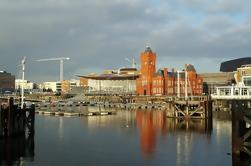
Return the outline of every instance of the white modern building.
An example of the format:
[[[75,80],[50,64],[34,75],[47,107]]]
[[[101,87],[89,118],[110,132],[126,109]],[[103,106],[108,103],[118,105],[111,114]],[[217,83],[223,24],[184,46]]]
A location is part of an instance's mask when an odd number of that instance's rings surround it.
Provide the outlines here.
[[[79,76],[88,80],[89,93],[111,94],[135,94],[136,92],[136,79],[139,77],[138,72],[136,68],[122,68],[117,71],[105,71],[103,74],[99,75]]]
[[[24,80],[24,81],[21,79],[16,79],[15,82],[15,89],[21,89],[22,85],[24,86],[24,89],[29,90],[33,89],[34,87],[34,83],[27,80]]]
[[[54,82],[50,81],[52,82],[44,82],[39,85],[40,90],[41,89],[45,89],[46,90],[50,89],[54,92],[61,92],[62,90],[62,83],[60,81]],[[70,91],[72,88],[73,87],[80,86],[80,84],[79,80],[77,80],[73,79],[69,81]],[[65,82],[69,82],[66,80],[62,81]]]
[[[59,82],[44,82],[40,84],[39,87],[41,89],[49,90],[50,89],[54,92],[61,91],[61,83]]]
[[[234,76],[236,83],[236,85],[233,84],[232,86],[222,86],[216,87],[216,92],[210,96],[215,99],[229,99],[227,100],[236,99],[243,99],[250,100],[251,98],[251,65],[249,64],[247,65],[242,65],[241,67],[237,68],[237,72],[236,70]]]

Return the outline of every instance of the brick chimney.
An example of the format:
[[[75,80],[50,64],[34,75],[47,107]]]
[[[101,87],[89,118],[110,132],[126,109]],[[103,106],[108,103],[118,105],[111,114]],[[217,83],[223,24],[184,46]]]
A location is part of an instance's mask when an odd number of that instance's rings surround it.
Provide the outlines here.
[[[175,70],[176,69],[172,68],[172,76],[176,75],[175,74]]]
[[[168,77],[168,68],[164,68],[164,77]]]

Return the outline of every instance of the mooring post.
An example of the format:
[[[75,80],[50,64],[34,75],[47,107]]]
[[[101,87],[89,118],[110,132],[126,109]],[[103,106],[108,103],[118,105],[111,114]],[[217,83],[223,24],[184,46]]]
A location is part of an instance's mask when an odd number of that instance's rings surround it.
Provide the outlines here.
[[[235,155],[239,156],[242,148],[243,144],[240,134],[240,130],[241,126],[240,121],[241,120],[243,115],[242,114],[241,105],[240,105],[241,103],[236,101],[232,101],[232,153]]]
[[[213,108],[213,103],[210,96],[208,96],[207,99],[207,117],[206,118],[212,119],[212,108],[213,110],[212,106]]]
[[[30,128],[31,126],[30,130],[30,134],[34,135],[35,131],[35,125],[34,127],[35,121],[35,106],[33,103],[31,106],[30,115],[30,119],[31,117],[30,122],[31,125]]]
[[[184,109],[185,112],[186,110],[186,114],[185,118],[189,118],[189,108],[188,99],[186,99],[185,111]]]
[[[3,118],[3,113],[2,106],[0,103],[0,138],[4,137],[3,136],[3,121],[4,123]]]
[[[9,104],[8,110],[7,125],[7,134],[8,136],[12,136],[13,132],[13,127],[14,123],[13,125],[14,121],[13,123],[14,115],[14,101],[12,97],[10,97],[8,102]]]

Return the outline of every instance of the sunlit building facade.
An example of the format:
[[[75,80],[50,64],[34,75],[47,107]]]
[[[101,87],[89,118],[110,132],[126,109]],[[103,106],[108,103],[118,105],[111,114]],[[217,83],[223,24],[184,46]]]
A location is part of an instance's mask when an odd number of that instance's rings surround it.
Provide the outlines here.
[[[156,53],[152,51],[150,47],[146,47],[145,51],[141,53],[140,58],[141,61],[140,76],[137,80],[137,94],[142,95],[177,95],[179,92],[179,95],[184,95],[186,90],[189,95],[201,95],[203,92],[203,80],[196,72],[194,66],[190,64],[186,64],[183,70],[178,72],[173,69],[170,73],[167,68],[161,69],[156,72]]]

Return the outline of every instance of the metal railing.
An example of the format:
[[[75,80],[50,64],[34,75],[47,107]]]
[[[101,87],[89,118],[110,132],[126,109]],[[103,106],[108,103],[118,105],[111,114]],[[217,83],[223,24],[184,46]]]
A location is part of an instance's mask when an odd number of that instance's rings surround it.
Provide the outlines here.
[[[251,86],[219,86],[221,87],[216,87],[214,94],[211,95],[212,99],[251,99]]]

